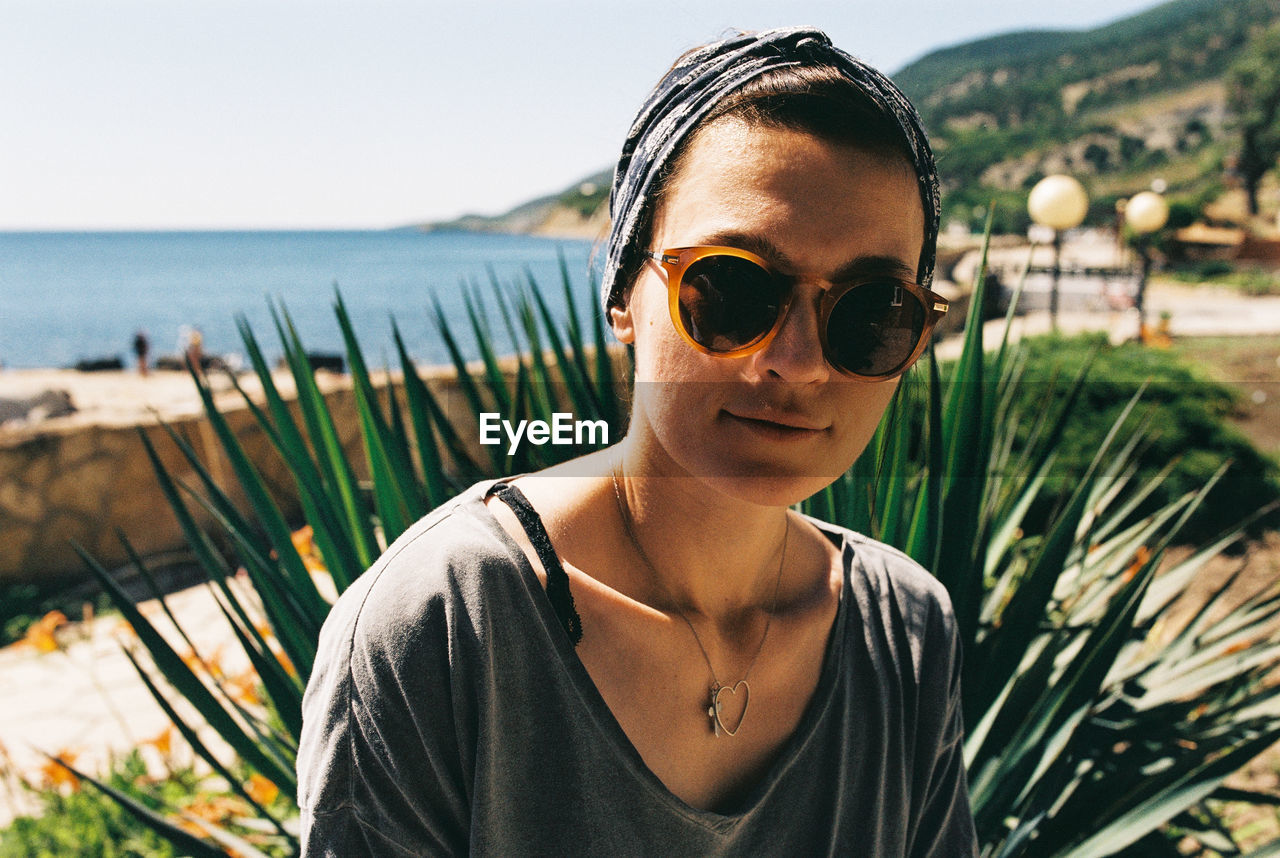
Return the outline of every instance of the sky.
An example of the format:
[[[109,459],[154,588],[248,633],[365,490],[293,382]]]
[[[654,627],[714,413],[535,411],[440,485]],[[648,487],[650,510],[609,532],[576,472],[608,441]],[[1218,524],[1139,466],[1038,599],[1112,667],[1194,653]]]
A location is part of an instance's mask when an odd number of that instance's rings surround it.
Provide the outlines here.
[[[678,54],[734,28],[752,29],[803,24],[825,28],[837,45],[890,73],[934,49],[1013,30],[1052,28],[1088,29],[1157,5],[1150,0],[954,0],[950,2],[831,0],[293,0],[0,0],[0,230],[378,228],[446,219],[465,213],[495,214],[611,167],[631,119],[648,91]]]

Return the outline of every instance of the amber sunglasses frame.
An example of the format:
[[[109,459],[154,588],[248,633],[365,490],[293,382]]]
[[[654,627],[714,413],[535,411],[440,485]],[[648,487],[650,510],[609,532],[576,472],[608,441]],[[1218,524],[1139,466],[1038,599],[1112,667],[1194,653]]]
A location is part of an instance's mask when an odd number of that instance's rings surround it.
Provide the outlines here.
[[[877,277],[837,284],[823,291],[818,310],[819,334],[824,356],[828,363],[844,376],[858,381],[875,382],[890,380],[906,372],[918,359],[930,340],[933,329],[950,307],[947,299],[920,284],[894,277]],[[854,372],[839,365],[833,359],[827,335],[831,311],[848,292],[861,286],[889,281],[914,296],[925,310],[925,320],[918,340],[908,357],[891,371],[882,374],[870,375]],[[696,262],[712,256],[731,256],[754,263],[773,276],[780,276],[767,261],[750,251],[728,246],[689,246],[646,251],[647,256],[660,264],[666,273],[669,311],[674,326],[686,342],[697,351],[714,357],[744,357],[766,348],[781,328],[789,312],[796,291],[793,287],[787,291],[780,306],[777,318],[771,328],[756,339],[741,347],[726,351],[713,350],[696,341],[684,326],[680,309],[680,287],[685,272]]]

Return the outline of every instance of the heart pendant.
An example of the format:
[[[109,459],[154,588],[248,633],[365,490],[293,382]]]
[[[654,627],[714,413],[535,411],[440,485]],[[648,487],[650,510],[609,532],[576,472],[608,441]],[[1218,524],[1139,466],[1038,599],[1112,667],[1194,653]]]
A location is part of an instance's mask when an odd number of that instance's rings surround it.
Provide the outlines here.
[[[713,719],[717,729],[732,737],[739,731],[745,718],[750,699],[750,686],[744,678],[731,686],[721,686],[715,691],[713,707]],[[739,688],[743,690],[742,710],[735,726],[731,730],[721,718],[722,696],[726,692],[736,698]]]

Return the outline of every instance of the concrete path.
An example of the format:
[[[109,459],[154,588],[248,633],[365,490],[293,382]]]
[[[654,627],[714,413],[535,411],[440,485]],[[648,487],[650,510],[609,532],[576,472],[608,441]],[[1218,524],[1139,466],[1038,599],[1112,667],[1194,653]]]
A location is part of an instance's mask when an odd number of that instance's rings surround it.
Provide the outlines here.
[[[1187,286],[1155,282],[1149,285],[1146,294],[1146,321],[1148,326],[1154,326],[1164,314],[1168,314],[1170,336],[1193,336],[1280,335],[1280,295],[1250,296],[1226,287]],[[1093,331],[1106,332],[1111,342],[1116,344],[1136,338],[1138,329],[1137,312],[1131,308],[1121,310],[1060,312],[1058,320],[1060,331],[1067,335]],[[1046,334],[1052,329],[1047,311],[1037,311],[1015,317],[1011,326],[1011,339]],[[1004,319],[995,319],[984,324],[984,342],[989,349],[999,344],[1004,328]],[[954,358],[960,353],[964,338],[955,335],[937,346],[939,356],[945,359]],[[1276,377],[1280,382],[1280,365]]]
[[[1172,336],[1203,336],[1280,334],[1280,295],[1250,296],[1233,288],[1204,285],[1185,285],[1162,279],[1158,273],[1151,277],[1145,293],[1146,324],[1155,325],[1167,312]],[[1087,274],[1060,276],[1059,330],[1067,334],[1105,330],[1114,344],[1136,338],[1138,329],[1137,315],[1130,305],[1137,286],[1137,274],[1110,278]],[[1104,230],[1076,231],[1063,247],[1058,262],[1062,271],[1137,271],[1133,250],[1116,246],[1113,234]],[[1042,272],[1052,266],[1054,257],[1052,246],[1016,244],[1011,246],[993,246],[988,253],[989,268],[1002,274],[1006,286],[1014,287],[1028,266]],[[1011,331],[1014,337],[1046,333],[1051,329],[1047,313],[1040,309],[1047,306],[1048,274],[1028,275],[1022,305],[1035,310],[1017,318]],[[951,272],[957,283],[971,283],[981,255],[971,250]],[[989,322],[983,331],[988,341],[996,344],[1003,329],[1003,320]],[[952,341],[940,353],[958,353],[959,344]],[[1280,284],[1280,270],[1274,276]]]

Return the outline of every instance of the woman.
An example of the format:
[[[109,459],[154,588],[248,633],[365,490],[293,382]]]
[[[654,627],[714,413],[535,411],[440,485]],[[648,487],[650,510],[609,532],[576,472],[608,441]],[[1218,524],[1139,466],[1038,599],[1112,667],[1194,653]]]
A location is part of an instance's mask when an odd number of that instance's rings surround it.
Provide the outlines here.
[[[900,376],[918,356],[946,303],[929,291],[938,223],[937,175],[915,112],[887,79],[836,49],[817,31],[784,30],[739,36],[692,51],[673,66],[636,119],[616,173],[603,298],[615,335],[635,348],[636,390],[628,433],[618,446],[538,474],[477,486],[411,528],[338,604],[326,625],[306,700],[299,768],[307,855],[539,854],[684,855],[970,855],[976,852],[961,755],[957,641],[947,595],[931,576],[893,549],[788,510],[848,468],[870,439]]]

